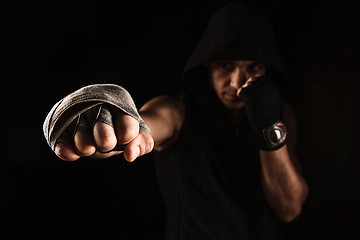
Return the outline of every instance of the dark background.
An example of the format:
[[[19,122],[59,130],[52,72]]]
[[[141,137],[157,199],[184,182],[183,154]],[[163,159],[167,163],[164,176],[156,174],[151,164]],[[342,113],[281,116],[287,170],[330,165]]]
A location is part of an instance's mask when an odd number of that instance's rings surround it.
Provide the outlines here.
[[[44,3],[33,1],[10,1],[1,7],[1,87],[2,93],[1,116],[3,142],[1,154],[0,181],[1,234],[3,239],[163,239],[166,221],[164,204],[158,190],[152,155],[142,157],[132,164],[126,162],[122,156],[104,160],[84,159],[71,163],[59,160],[47,145],[42,134],[42,123],[47,113],[55,102],[76,89],[92,83],[117,83],[128,89],[139,106],[152,97],[161,94],[174,94],[179,90],[181,73],[186,60],[202,33],[209,18],[215,10],[229,1],[222,0],[198,1],[99,1],[63,0]],[[355,3],[337,0],[323,1],[280,1],[258,1],[269,13],[273,20],[280,48],[292,80],[290,93],[299,121],[299,152],[305,175],[309,183],[310,194],[300,217],[293,222],[285,225],[286,239],[360,239],[359,223],[360,204],[359,175],[360,160],[357,153],[359,146],[359,108],[356,103],[359,98],[359,8]]]

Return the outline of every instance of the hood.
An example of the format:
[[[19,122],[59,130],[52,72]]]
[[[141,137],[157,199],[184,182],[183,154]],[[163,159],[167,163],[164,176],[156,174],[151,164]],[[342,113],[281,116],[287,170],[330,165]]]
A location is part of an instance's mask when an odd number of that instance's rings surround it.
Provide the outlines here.
[[[210,20],[206,29],[202,37],[192,53],[185,66],[182,76],[184,87],[187,92],[199,96],[204,94],[204,86],[208,86],[208,75],[207,70],[203,64],[210,61],[219,60],[252,60],[264,63],[267,67],[267,74],[277,75],[272,79],[276,82],[284,82],[287,75],[281,59],[276,45],[271,22],[266,16],[263,11],[256,7],[247,3],[236,2],[224,6],[215,13]]]

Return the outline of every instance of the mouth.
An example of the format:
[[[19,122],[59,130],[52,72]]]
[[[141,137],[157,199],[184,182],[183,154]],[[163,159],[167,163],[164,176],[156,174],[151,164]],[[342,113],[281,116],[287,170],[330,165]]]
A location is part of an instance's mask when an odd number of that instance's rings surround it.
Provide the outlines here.
[[[241,97],[238,95],[237,94],[235,90],[230,91],[229,89],[228,91],[224,91],[223,94],[222,94],[224,98],[228,101],[233,102],[237,102],[241,101]]]

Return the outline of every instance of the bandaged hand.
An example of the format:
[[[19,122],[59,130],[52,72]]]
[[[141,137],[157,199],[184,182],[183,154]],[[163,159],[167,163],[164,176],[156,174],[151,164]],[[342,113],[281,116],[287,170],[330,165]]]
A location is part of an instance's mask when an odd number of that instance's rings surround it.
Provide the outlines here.
[[[75,161],[81,157],[90,156],[97,158],[107,158],[119,154],[124,153],[125,159],[131,162],[141,155],[151,152],[154,145],[149,129],[138,113],[131,97],[127,91],[119,86],[111,84],[99,84],[85,87],[69,95],[57,103],[49,113],[44,123],[44,134],[51,148],[53,149],[57,156],[66,161]]]
[[[254,134],[258,148],[265,150],[275,150],[281,147],[285,144],[286,133],[286,129],[284,125],[281,121],[281,112],[282,104],[280,92],[277,86],[268,76],[265,75],[258,78],[250,84],[242,89],[240,94],[243,102],[244,102],[246,114]]]

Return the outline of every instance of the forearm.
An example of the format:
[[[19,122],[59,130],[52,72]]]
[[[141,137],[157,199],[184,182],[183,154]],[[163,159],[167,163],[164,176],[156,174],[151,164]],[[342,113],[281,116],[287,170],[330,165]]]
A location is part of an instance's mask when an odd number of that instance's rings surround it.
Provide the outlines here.
[[[296,216],[300,214],[302,205],[306,198],[308,193],[308,187],[306,182],[299,171],[294,164],[295,161],[291,159],[286,144],[281,148],[274,151],[264,151],[260,150],[260,156],[262,175],[263,188],[264,194],[268,203],[272,208],[281,220],[287,222],[293,220]]]
[[[170,139],[173,134],[174,131],[171,125],[170,127],[168,123],[162,116],[158,114],[153,112],[145,111],[140,110],[140,114],[141,116],[149,127],[150,128],[152,137],[154,141],[154,149],[159,150],[161,150],[161,146],[162,146]]]
[[[159,151],[163,150],[175,142],[177,138],[183,122],[185,111],[185,106],[183,102],[177,98],[172,96],[159,96],[161,97],[156,97],[147,102],[140,110],[140,114],[141,116],[149,127],[153,138],[155,143],[154,149]]]

